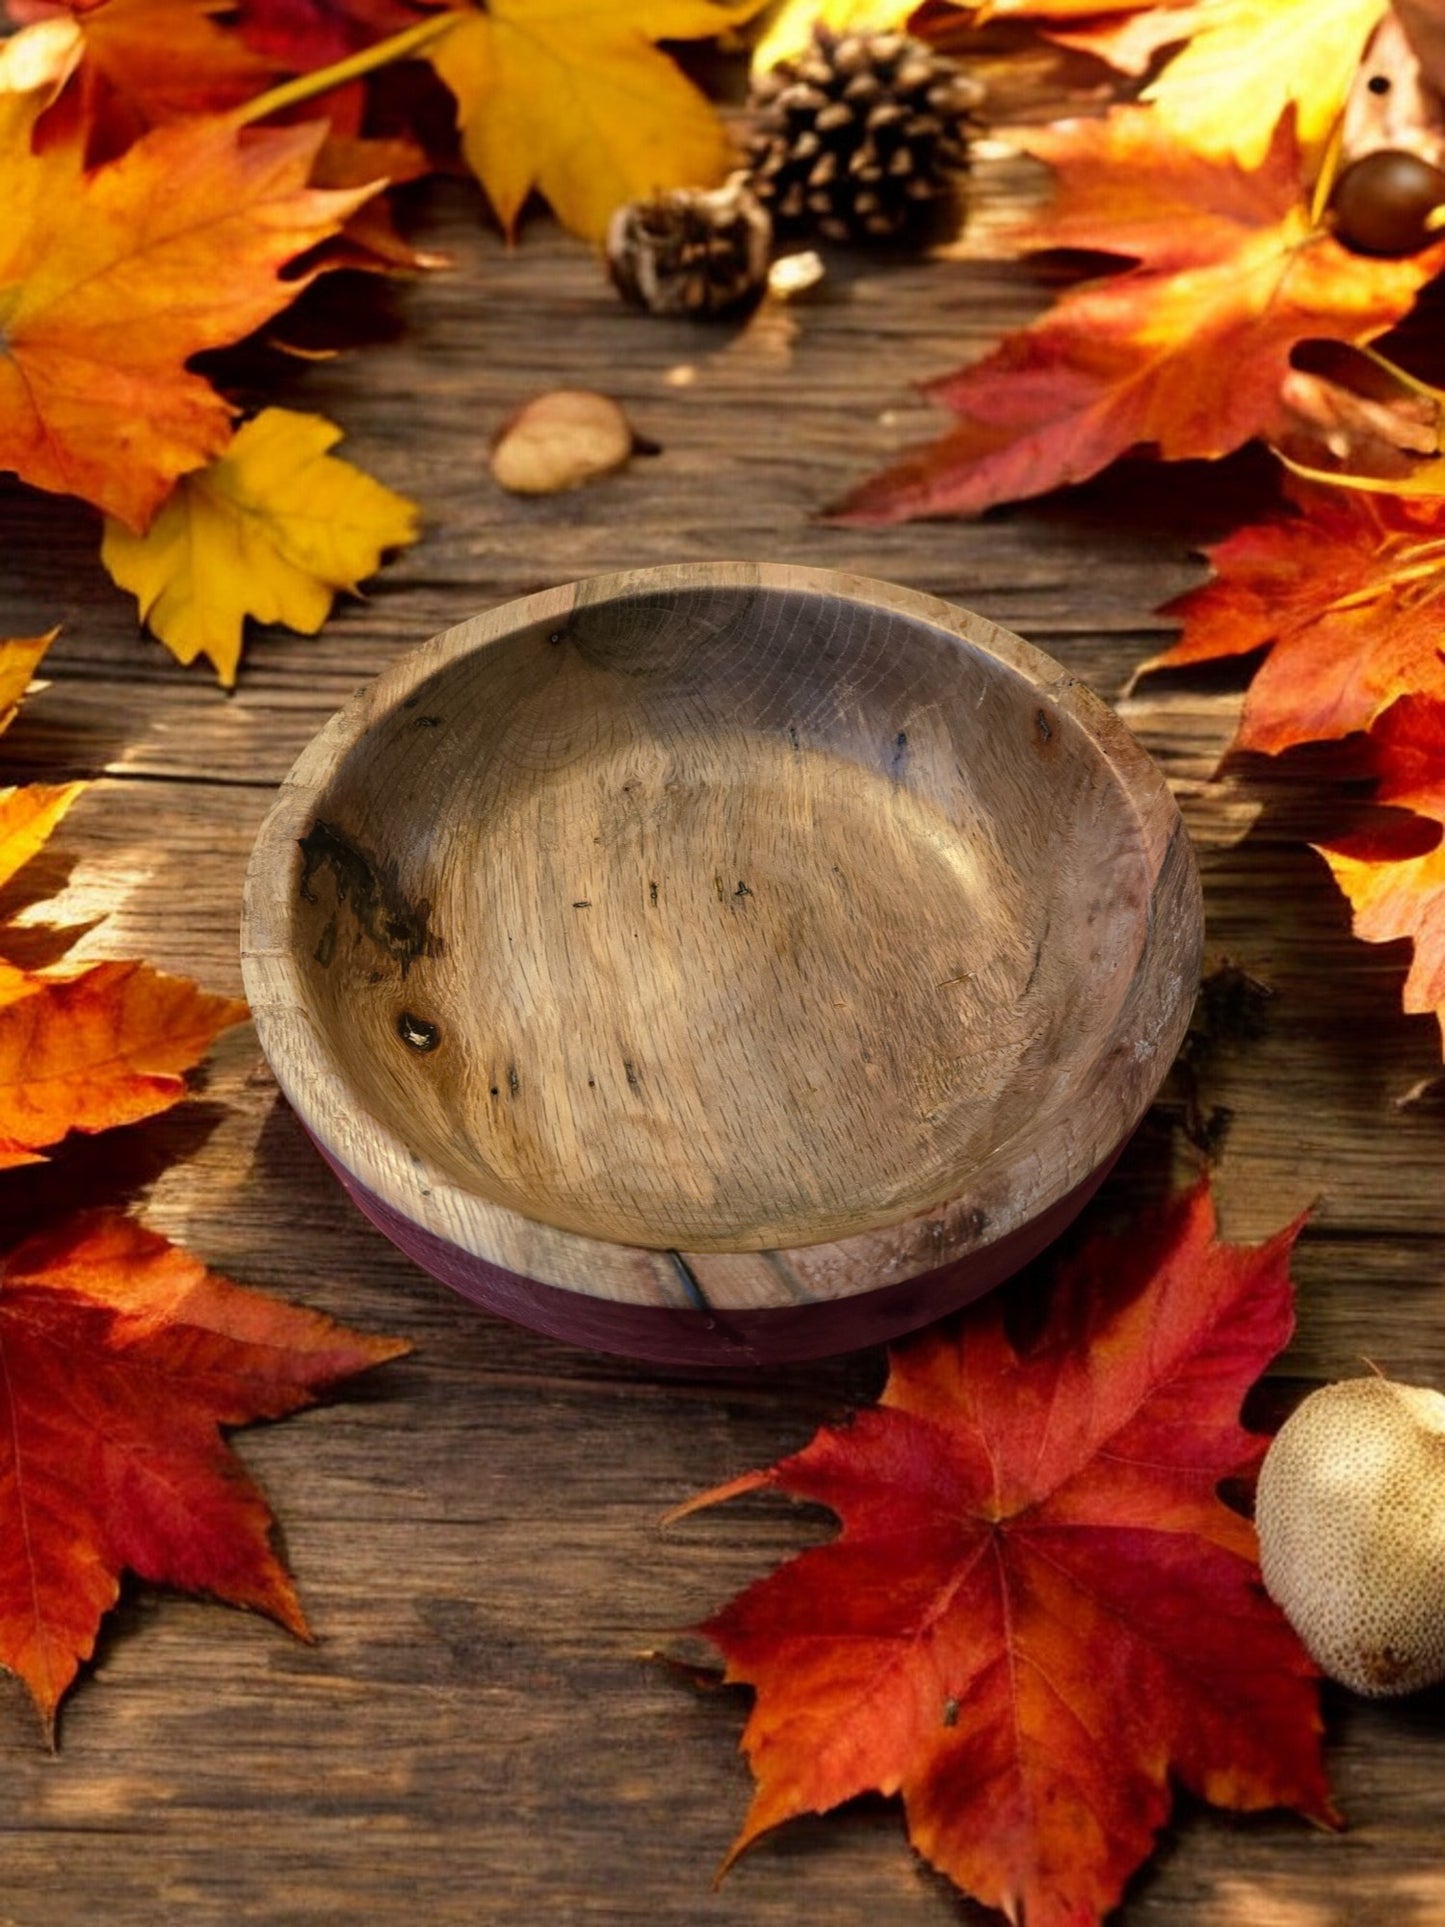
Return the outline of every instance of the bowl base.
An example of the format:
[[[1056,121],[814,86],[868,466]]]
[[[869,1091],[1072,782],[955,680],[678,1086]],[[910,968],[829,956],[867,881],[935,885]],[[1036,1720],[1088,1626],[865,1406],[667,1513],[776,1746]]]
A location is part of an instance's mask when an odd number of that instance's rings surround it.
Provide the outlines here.
[[[827,1357],[892,1341],[959,1310],[1013,1276],[1063,1233],[1112,1171],[1117,1154],[1039,1216],[969,1258],[899,1282],[836,1301],[751,1310],[687,1310],[585,1297],[511,1272],[438,1238],[396,1212],[363,1186],[317,1142],[317,1147],[356,1205],[375,1227],[431,1276],[495,1316],[573,1345],[667,1366],[718,1369],[780,1365]]]

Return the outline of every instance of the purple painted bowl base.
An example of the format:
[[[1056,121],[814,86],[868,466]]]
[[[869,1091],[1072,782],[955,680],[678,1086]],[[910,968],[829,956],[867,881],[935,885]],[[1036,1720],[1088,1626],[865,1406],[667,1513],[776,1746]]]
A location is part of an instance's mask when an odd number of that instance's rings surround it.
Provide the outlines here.
[[[370,1192],[318,1144],[318,1148],[358,1208],[382,1233],[426,1271],[487,1310],[513,1322],[588,1349],[625,1355],[661,1364],[718,1367],[777,1364],[829,1356],[886,1342],[953,1312],[1012,1276],[1062,1233],[1102,1183],[1116,1160],[1113,1156],[1045,1212],[976,1253],[915,1278],[843,1299],[756,1310],[710,1311],[640,1305],[593,1298],[518,1275],[464,1251],[420,1227]]]

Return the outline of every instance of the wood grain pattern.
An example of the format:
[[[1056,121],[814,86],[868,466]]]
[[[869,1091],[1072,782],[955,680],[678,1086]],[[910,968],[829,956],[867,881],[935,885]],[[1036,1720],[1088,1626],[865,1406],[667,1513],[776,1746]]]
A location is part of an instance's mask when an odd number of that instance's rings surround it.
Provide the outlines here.
[[[1308,767],[1249,765],[1210,785],[1238,713],[1238,678],[1158,679],[1123,698],[1132,666],[1164,644],[1156,606],[1201,577],[1190,550],[1266,500],[1264,465],[1145,472],[976,524],[845,531],[817,521],[820,505],[940,422],[910,386],[983,350],[1040,303],[1035,273],[986,263],[834,261],[819,301],[765,334],[649,322],[621,310],[586,250],[539,223],[507,254],[459,189],[426,189],[413,212],[456,271],[399,291],[352,287],[345,305],[383,338],[358,355],[267,370],[267,393],[342,421],[348,456],[425,503],[429,535],[311,642],[274,631],[253,638],[234,699],[170,663],[97,568],[98,530],[85,512],[0,482],[0,632],[26,635],[66,618],[38,695],[0,745],[15,777],[99,776],[37,867],[69,920],[107,915],[83,946],[92,955],[138,955],[237,991],[239,907],[247,854],[279,781],[327,716],[400,650],[507,598],[605,569],[749,555],[888,578],[972,606],[1040,644],[1123,713],[1173,783],[1201,858],[1210,944],[1271,985],[1260,1036],[1220,1038],[1201,1071],[1203,1101],[1232,1111],[1215,1178],[1227,1235],[1262,1237],[1315,1200],[1297,1259],[1299,1330],[1270,1391],[1276,1407],[1371,1358],[1398,1377],[1445,1386],[1445,1117],[1395,1100],[1441,1067],[1432,1025],[1399,1014],[1402,950],[1352,942],[1345,909],[1305,838],[1342,827],[1347,806]],[[6,1232],[87,1199],[127,1200],[223,1270],[375,1329],[405,1331],[418,1350],[334,1406],[237,1439],[279,1514],[318,1645],[301,1649],[267,1623],[132,1587],[47,1758],[18,1689],[0,1698],[5,1885],[0,1918],[16,1927],[294,1927],[319,1921],[502,1927],[540,1920],[666,1927],[984,1927],[987,1921],[910,1856],[895,1809],[869,1801],[761,1844],[714,1894],[710,1878],[747,1805],[739,1693],[708,1693],[640,1659],[828,1526],[804,1510],[746,1501],[659,1535],[660,1514],[691,1493],[794,1448],[879,1388],[879,1354],[707,1378],[583,1352],[485,1316],[430,1280],[362,1220],[312,1150],[243,1030],[223,1039],[195,1104],[0,1183]],[[1349,1830],[1330,1838],[1280,1814],[1233,1820],[1186,1801],[1120,1911],[1121,1927],[1435,1927],[1445,1915],[1440,1782],[1445,1694],[1391,1706],[1327,1695],[1330,1765]],[[517,400],[561,380],[615,392],[663,453],[590,490],[521,505],[487,481],[486,439]],[[1123,1211],[1195,1165],[1163,1109],[1137,1135],[1091,1216]],[[992,164],[977,170],[982,232],[1006,208],[1008,182]]]
[[[826,1308],[930,1273],[931,1291],[890,1297],[894,1331],[943,1313],[1036,1252],[1068,1196],[1078,1203],[1145,1109],[1179,1046],[1193,1003],[1202,938],[1197,874],[1177,810],[1157,770],[1104,706],[1048,657],[969,612],[882,583],[777,565],[729,564],[628,572],[558,588],[464,623],[394,665],[324,729],[298,762],[260,836],[247,880],[243,966],[262,1043],[303,1122],[385,1227],[429,1233],[406,1247],[432,1269],[450,1246],[479,1259],[474,1294],[501,1310],[526,1305],[497,1268],[576,1293],[595,1332],[594,1299],[654,1307],[699,1330],[687,1357],[702,1357],[723,1313],[787,1310],[790,1351],[809,1322],[816,1354],[843,1348],[854,1333]],[[768,1323],[754,1320],[752,1341],[768,1356]]]

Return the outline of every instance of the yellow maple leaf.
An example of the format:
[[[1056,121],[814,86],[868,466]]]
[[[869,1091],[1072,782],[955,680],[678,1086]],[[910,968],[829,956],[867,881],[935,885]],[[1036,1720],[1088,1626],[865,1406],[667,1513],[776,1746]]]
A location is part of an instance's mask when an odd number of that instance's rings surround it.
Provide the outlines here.
[[[751,59],[754,73],[762,73],[805,52],[817,27],[839,34],[854,32],[884,32],[901,29],[917,9],[918,0],[786,0],[771,16]]]
[[[82,781],[55,785],[40,784],[0,788],[0,890],[37,854],[76,799],[89,786]],[[42,657],[59,632],[58,627],[36,637],[0,640],[0,732],[11,724]],[[0,955],[0,1008],[29,992],[35,979],[26,971]],[[0,943],[4,942],[4,931],[0,928]]]
[[[0,790],[0,887],[7,883],[39,851],[76,799],[88,787],[83,781],[57,785],[38,784]]]
[[[235,682],[246,615],[312,635],[320,629],[338,592],[352,589],[379,566],[384,550],[412,542],[419,531],[415,505],[328,452],[343,432],[322,417],[270,407],[240,429],[222,456],[182,479],[144,536],[138,536],[114,519],[106,520],[101,559],[116,582],[136,596],[141,618],[183,664],[206,655],[227,687]]]
[[[0,733],[7,729],[17,713],[21,701],[32,681],[36,668],[59,631],[58,626],[36,637],[0,640]]]
[[[607,5],[579,6],[576,0],[489,0],[486,12],[467,11],[427,56],[456,99],[464,153],[509,237],[528,194],[536,187],[568,229],[599,242],[615,207],[662,189],[716,183],[734,159],[729,139],[713,108],[653,41],[709,38],[756,13],[764,0],[609,0]]]
[[[1262,164],[1283,111],[1294,103],[1300,144],[1307,154],[1319,148],[1335,124],[1368,39],[1385,11],[1386,0],[1214,0],[1205,2],[1193,39],[1144,93],[1168,129],[1188,146],[1207,158],[1232,158],[1250,170]]]

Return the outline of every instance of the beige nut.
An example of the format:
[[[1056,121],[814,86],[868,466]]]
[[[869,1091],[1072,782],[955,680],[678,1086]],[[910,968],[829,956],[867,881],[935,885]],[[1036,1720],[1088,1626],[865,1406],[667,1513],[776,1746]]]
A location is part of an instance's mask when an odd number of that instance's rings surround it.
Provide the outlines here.
[[[506,421],[493,444],[490,466],[495,481],[510,492],[526,495],[547,495],[577,487],[622,467],[634,451],[636,437],[619,403],[595,391],[560,389],[536,396]]]

